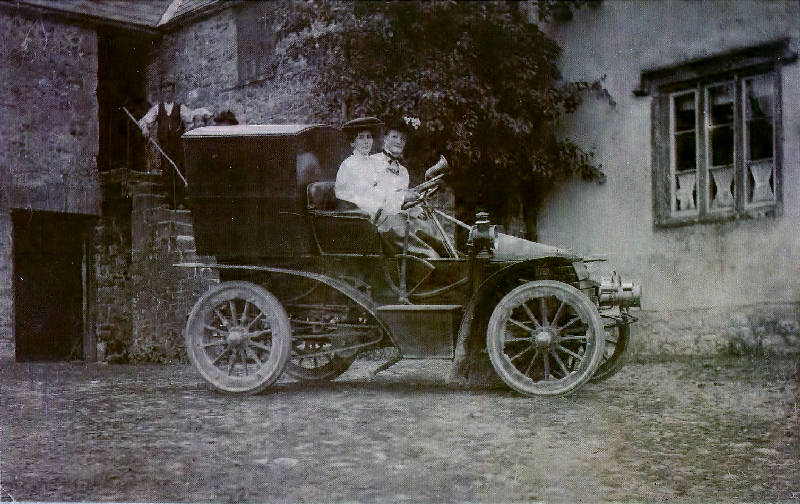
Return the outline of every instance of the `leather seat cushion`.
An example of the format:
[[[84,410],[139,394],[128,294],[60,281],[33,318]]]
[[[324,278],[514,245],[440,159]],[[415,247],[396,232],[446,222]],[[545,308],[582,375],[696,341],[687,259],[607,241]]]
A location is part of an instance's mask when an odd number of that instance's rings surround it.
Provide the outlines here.
[[[335,181],[321,181],[308,184],[307,189],[307,206],[309,210],[334,211],[347,211],[358,210],[358,207],[352,203],[337,199],[335,195]]]

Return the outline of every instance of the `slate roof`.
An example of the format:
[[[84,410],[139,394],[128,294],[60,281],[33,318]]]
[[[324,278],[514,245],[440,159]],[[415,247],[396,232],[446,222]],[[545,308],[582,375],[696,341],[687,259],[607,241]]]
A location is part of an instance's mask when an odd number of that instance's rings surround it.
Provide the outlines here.
[[[56,13],[90,19],[99,22],[109,22],[136,28],[153,30],[170,24],[181,18],[207,10],[224,4],[231,5],[231,1],[217,0],[0,0],[0,4],[9,7],[35,8]]]
[[[216,4],[225,3],[218,0],[173,0],[171,3],[175,11],[168,19],[162,20],[161,24],[166,24],[185,15],[200,11]]]

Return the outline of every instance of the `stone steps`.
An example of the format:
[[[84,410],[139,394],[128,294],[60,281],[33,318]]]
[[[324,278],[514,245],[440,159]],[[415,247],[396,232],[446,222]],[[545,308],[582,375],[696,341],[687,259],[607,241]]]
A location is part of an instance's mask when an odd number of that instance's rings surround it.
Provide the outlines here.
[[[134,204],[143,204],[140,208],[144,208],[146,213],[145,219],[149,225],[153,227],[154,238],[160,249],[165,251],[177,253],[179,262],[198,262],[208,264],[217,264],[214,256],[199,256],[195,247],[192,215],[190,210],[169,208],[167,196],[163,195],[163,189],[160,183],[161,179],[161,174],[147,174],[137,173],[136,191],[133,198],[138,198]]]
[[[162,195],[166,196],[163,190],[163,187],[161,183],[157,181],[137,181],[136,184],[136,192],[140,194],[147,194]]]
[[[154,169],[148,172],[132,170],[128,171],[127,177],[130,183],[152,183],[159,184],[162,179],[163,175],[161,169]]]
[[[149,193],[137,193],[132,196],[134,208],[143,208],[150,209],[164,205],[166,205],[166,196],[164,195]]]
[[[182,224],[193,225],[193,219],[190,211],[181,209],[177,210],[171,209],[165,205],[149,209],[148,221],[157,223],[170,221]]]
[[[183,262],[199,262],[199,257],[196,252],[195,244],[193,235],[178,235],[176,238],[177,249]]]
[[[155,226],[155,240],[160,241],[175,236],[179,236],[184,235],[193,236],[193,228],[192,224],[171,220],[166,220],[162,221],[158,221]]]

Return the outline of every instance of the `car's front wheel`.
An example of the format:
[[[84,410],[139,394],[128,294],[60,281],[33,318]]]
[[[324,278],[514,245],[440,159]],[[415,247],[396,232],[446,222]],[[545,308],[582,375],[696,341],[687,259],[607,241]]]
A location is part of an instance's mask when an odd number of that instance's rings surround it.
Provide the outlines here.
[[[601,362],[590,381],[596,383],[608,379],[617,373],[624,365],[624,359],[630,338],[630,324],[626,323],[622,323],[609,326],[607,325],[605,331],[605,343],[604,354]]]
[[[504,296],[493,310],[487,329],[487,350],[493,366],[500,377],[509,387],[525,395],[558,395],[572,392],[592,377],[602,359],[605,337],[602,321],[595,304],[580,291],[572,286],[558,281],[542,280],[528,282],[514,289]]]

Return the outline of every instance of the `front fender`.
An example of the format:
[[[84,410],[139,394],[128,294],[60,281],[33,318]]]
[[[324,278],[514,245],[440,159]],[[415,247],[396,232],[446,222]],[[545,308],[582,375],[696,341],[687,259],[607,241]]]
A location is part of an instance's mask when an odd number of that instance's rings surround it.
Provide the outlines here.
[[[486,326],[494,308],[502,297],[512,289],[520,285],[520,280],[559,280],[577,287],[580,280],[575,264],[572,256],[551,256],[511,264],[496,271],[487,277],[475,292],[466,306],[459,329],[450,374],[450,381],[465,384],[480,384],[484,385],[503,384],[495,374],[485,350],[485,343]]]
[[[572,251],[541,243],[532,241],[502,233],[496,233],[493,242],[493,257],[495,260],[508,261],[523,261],[558,257],[576,261],[581,258],[572,252]]]

